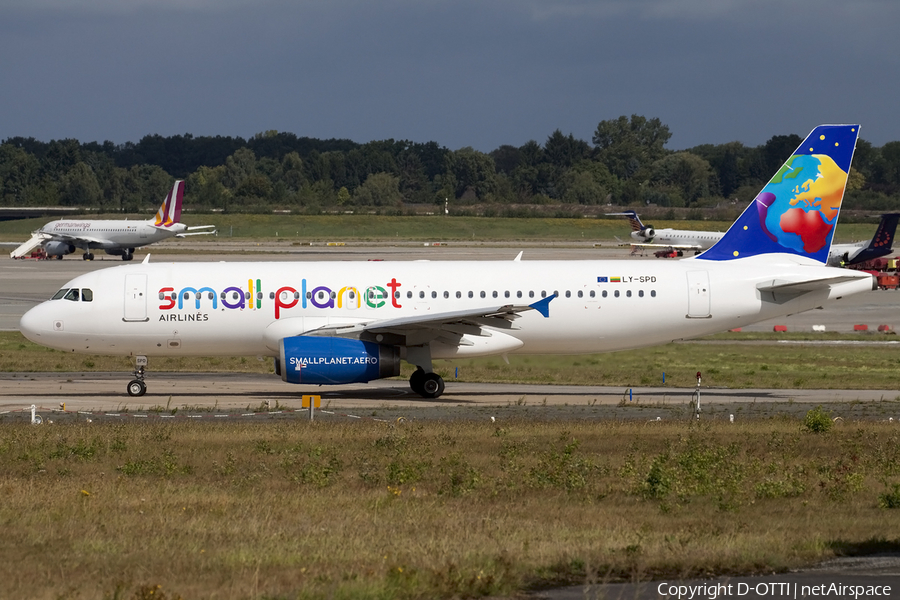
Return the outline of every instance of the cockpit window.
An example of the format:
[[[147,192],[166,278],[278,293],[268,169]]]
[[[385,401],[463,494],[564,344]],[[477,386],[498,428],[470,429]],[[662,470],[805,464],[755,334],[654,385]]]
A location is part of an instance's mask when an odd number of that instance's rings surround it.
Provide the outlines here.
[[[78,288],[72,288],[65,294],[64,299],[72,301],[79,301],[80,296]]]
[[[63,298],[64,295],[70,290],[67,288],[63,288],[58,291],[51,299],[52,300],[57,300]]]
[[[83,288],[82,291],[82,301],[85,302],[91,302],[93,299],[93,294],[91,289],[87,288]]]

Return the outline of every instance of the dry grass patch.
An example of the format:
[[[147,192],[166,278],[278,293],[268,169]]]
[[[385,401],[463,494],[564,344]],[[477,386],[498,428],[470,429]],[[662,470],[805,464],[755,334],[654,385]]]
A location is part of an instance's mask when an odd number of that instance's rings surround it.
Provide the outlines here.
[[[889,506],[900,480],[900,431],[885,423],[848,424],[820,434],[809,433],[798,420],[775,420],[734,424],[583,422],[551,423],[509,422],[499,426],[465,421],[388,426],[377,422],[330,423],[204,424],[188,422],[127,424],[3,425],[0,431],[0,518],[6,539],[0,569],[5,593],[13,597],[56,598],[138,597],[148,589],[171,598],[468,597],[506,594],[548,584],[658,576],[687,577],[780,570],[812,563],[865,543],[898,544],[882,537],[900,522]]]

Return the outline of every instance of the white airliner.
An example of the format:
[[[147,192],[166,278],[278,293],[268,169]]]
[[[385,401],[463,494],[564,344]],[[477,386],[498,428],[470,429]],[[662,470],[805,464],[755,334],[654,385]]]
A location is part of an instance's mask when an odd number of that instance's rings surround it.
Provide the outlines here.
[[[877,229],[870,241],[846,244],[833,244],[829,253],[828,264],[832,266],[847,266],[854,265],[885,256],[893,252],[892,245],[897,225],[900,218],[900,213],[890,213],[882,215]]]
[[[630,244],[633,248],[660,249],[669,249],[677,251],[691,250],[696,253],[710,248],[726,234],[719,232],[700,231],[690,230],[677,230],[670,228],[656,229],[651,225],[644,225],[635,211],[630,210],[616,213],[607,213],[607,216],[625,216],[631,225],[632,229],[631,237],[637,241]]]
[[[693,250],[697,252],[710,248],[723,237],[726,233],[694,230],[654,229],[652,225],[644,225],[635,211],[630,210],[617,213],[607,213],[607,216],[626,216],[632,227],[631,237],[638,240],[647,239],[648,243],[632,243],[631,247],[679,250]],[[888,255],[892,252],[892,244],[900,213],[884,213],[874,235],[868,242],[842,244],[833,244],[830,249],[827,264],[834,266],[849,266]]]
[[[180,223],[184,186],[184,181],[176,180],[171,191],[164,200],[154,218],[146,221],[118,220],[84,220],[70,219],[53,221],[34,232],[32,238],[10,253],[10,258],[22,258],[41,246],[48,256],[59,259],[79,248],[84,249],[83,260],[94,260],[92,249],[103,249],[107,254],[121,256],[124,261],[132,261],[134,249],[172,237],[215,234],[215,231],[193,231],[201,229],[212,229],[213,225],[190,227]]]
[[[147,356],[222,355],[268,355],[276,358],[276,372],[286,382],[302,384],[345,384],[399,375],[401,360],[418,367],[409,382],[414,393],[433,399],[444,391],[444,380],[433,370],[433,360],[490,355],[599,353],[646,346],[709,334],[815,308],[876,287],[872,275],[825,265],[858,135],[857,125],[824,125],[816,128],[716,245],[699,256],[668,262],[627,260],[541,261],[472,262],[148,263],[114,267],[82,275],[65,284],[52,299],[31,309],[21,319],[21,332],[35,343],[71,352],[134,356],[138,365],[127,392],[135,396],[145,393],[144,370]]]

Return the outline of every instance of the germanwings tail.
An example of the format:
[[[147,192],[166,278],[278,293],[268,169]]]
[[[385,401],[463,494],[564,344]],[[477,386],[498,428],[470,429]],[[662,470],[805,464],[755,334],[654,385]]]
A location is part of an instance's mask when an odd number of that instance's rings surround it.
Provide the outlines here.
[[[184,191],[184,180],[176,180],[171,190],[163,202],[159,210],[156,214],[153,224],[158,227],[170,227],[174,224],[180,222],[182,203]]]
[[[781,253],[807,257],[826,264],[859,132],[859,125],[822,125],[815,128],[718,242],[711,248],[693,259],[724,261],[764,254]]]

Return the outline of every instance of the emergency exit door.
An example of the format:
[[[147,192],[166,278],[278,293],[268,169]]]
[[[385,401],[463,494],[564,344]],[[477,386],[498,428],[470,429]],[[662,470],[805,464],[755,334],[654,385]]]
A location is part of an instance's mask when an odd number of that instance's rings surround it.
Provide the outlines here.
[[[147,313],[147,274],[130,274],[125,276],[124,305],[124,321],[135,321],[142,322],[148,320]]]
[[[707,271],[688,271],[687,276],[689,299],[687,318],[710,318],[710,298],[709,279]]]

